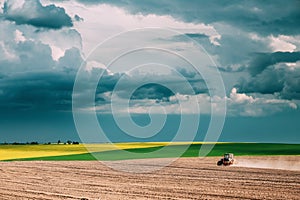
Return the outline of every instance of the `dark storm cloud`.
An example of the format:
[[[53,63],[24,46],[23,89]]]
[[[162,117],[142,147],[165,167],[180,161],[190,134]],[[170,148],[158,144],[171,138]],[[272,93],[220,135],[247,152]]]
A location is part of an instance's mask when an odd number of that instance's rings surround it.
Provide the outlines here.
[[[241,80],[238,86],[239,90],[239,92],[246,93],[256,93],[269,94],[273,94],[277,92],[281,92],[283,90],[284,84],[284,76],[285,72],[283,69],[279,70],[275,70],[272,68],[268,68],[263,72],[255,77],[253,77],[248,81],[244,79]]]
[[[184,33],[186,34],[181,34],[173,36],[172,40],[175,41],[190,41],[190,38],[195,40],[198,41],[196,40],[200,40],[204,39],[209,40],[209,37],[207,35],[199,33]]]
[[[193,90],[194,94],[200,94],[207,93],[208,95],[209,90],[203,78],[198,73],[194,71],[188,70],[185,68],[179,68],[178,71],[186,80]],[[180,82],[177,86],[177,87],[182,89],[183,90],[181,92],[178,93],[188,95],[193,95],[183,89]],[[180,91],[180,89],[178,90]]]
[[[187,78],[193,79],[198,74],[194,71],[188,71],[188,70],[184,68],[180,68],[178,71],[180,74]]]
[[[287,76],[284,87],[281,93],[282,98],[289,99],[296,99],[300,100],[300,69],[298,69],[294,71],[290,71],[286,76]]]
[[[207,45],[205,45],[206,50],[210,53],[214,55],[218,56],[220,64],[225,71],[242,71],[245,66],[250,61],[252,52],[263,51],[269,51],[268,46],[266,42],[256,41],[249,39],[249,36],[245,33],[235,34],[240,31],[235,29],[236,30],[230,30],[226,30],[219,41],[220,46],[211,47]]]
[[[252,60],[250,61],[248,69],[251,75],[254,76],[260,73],[266,69],[267,67],[278,63],[285,62],[295,62],[299,60],[300,60],[300,52],[275,52],[273,53],[257,53],[254,55]]]
[[[109,75],[107,72],[107,71],[104,70],[103,75],[99,81],[97,89],[97,93],[102,93],[109,92],[114,90],[115,86],[119,80],[123,75],[126,76],[125,74],[116,73],[114,74]],[[93,74],[102,73],[103,69],[93,69]]]
[[[238,88],[238,92],[243,93],[254,93],[269,94],[273,94],[279,97],[279,98],[291,100],[294,99],[300,100],[300,69],[298,68],[292,69],[284,64],[280,66],[271,66],[266,69],[261,73],[256,75],[257,76],[252,77],[248,80],[243,79],[235,86]]]
[[[14,50],[17,52],[18,59],[16,59],[9,61],[0,62],[1,72],[2,70],[0,81],[0,110],[8,110],[11,112],[17,112],[21,110],[47,110],[51,111],[64,110],[71,110],[71,96],[76,73],[82,61],[79,49],[73,48],[66,50],[65,55],[56,62],[51,58],[51,50],[49,46],[38,42],[26,41],[17,43]]]
[[[146,99],[155,100],[158,102],[169,102],[170,97],[174,96],[175,94],[188,95],[193,95],[197,94],[208,93],[208,89],[201,83],[194,81],[196,82],[191,82],[189,83],[192,89],[192,91],[188,89],[183,87],[182,83],[171,83],[166,80],[165,85],[163,85],[155,83],[149,83],[142,85],[135,90],[134,91],[131,96],[127,96],[129,95],[127,91],[128,90],[121,90],[117,91],[119,97],[127,99],[128,97],[132,100],[141,100]],[[124,87],[131,88],[131,87],[135,88],[135,84],[130,84],[130,83]],[[171,90],[171,88],[176,88],[176,90]]]
[[[170,97],[175,95],[175,93],[176,93],[184,95],[192,95],[197,94],[208,93],[208,89],[197,82],[192,82],[188,83],[190,84],[193,90],[193,92],[188,91],[184,88],[180,88],[180,84],[174,83],[172,85],[178,88],[176,91],[173,91],[169,88],[163,85],[158,84],[154,83],[151,83],[143,85],[135,90],[130,98],[133,100],[137,99],[141,100],[142,99],[149,99],[161,101],[169,101]],[[171,83],[167,83],[167,85],[169,84]],[[126,96],[126,95],[127,94],[123,95]]]
[[[65,51],[64,56],[57,61],[53,60],[50,46],[39,41],[26,40],[17,42],[12,41],[6,44],[14,53],[14,59],[0,59],[0,66],[1,71],[0,76],[0,108],[2,111],[6,110],[12,112],[17,112],[21,110],[28,110],[43,111],[41,110],[55,111],[62,110],[67,111],[71,111],[71,106],[73,90],[73,86],[78,68],[80,67],[83,61],[80,50],[74,47]],[[126,76],[127,80],[121,89],[121,92],[127,93],[128,87],[136,84],[136,79],[142,78],[138,75],[130,77],[125,74],[115,73],[113,74],[103,69],[95,68],[86,72],[83,88],[78,95],[84,96],[88,90],[99,74],[104,73],[98,84],[96,92],[96,105],[108,104],[110,101],[106,94],[113,91],[117,83],[122,76]],[[135,92],[132,99],[153,99],[162,100],[173,95],[169,90],[157,85],[145,85]],[[191,84],[197,93],[201,92],[201,87],[198,83],[203,83],[194,73],[180,68],[179,71]],[[178,93],[187,93],[180,86],[180,84],[173,80],[172,84],[178,84],[179,89]],[[168,76],[163,76],[166,82],[173,78],[173,73]],[[92,106],[84,102],[80,105],[84,108]]]
[[[151,84],[146,84],[138,88],[132,95],[131,99],[152,99],[168,101],[169,97],[174,95],[174,94],[171,90],[164,86],[157,84],[153,83]]]
[[[17,112],[22,110],[45,111],[71,111],[73,89],[73,85],[75,80],[77,69],[70,67],[66,67],[57,70],[28,72],[22,73],[13,73],[0,77],[0,107],[2,111],[7,110]],[[96,105],[102,105],[110,103],[110,98],[103,94],[113,92],[117,83],[123,74],[109,74],[105,69],[95,69],[90,72],[86,72],[84,83],[82,86],[83,89],[75,93],[82,96],[80,105],[85,109],[93,105],[85,101],[86,92],[91,92],[92,84],[99,73],[105,72],[100,80],[96,89],[96,94],[95,101]],[[158,84],[146,84],[136,89],[130,98],[133,100],[151,99],[159,101],[164,101],[168,102],[170,97],[174,95],[172,91],[166,87]],[[137,77],[129,77],[128,82],[116,91],[121,98],[124,98],[123,94],[127,97],[128,94],[127,89],[133,85]],[[190,83],[194,90],[195,94],[206,92],[196,81]],[[179,89],[177,92],[181,94],[187,94],[186,91]],[[174,85],[179,83],[170,83]]]
[[[155,84],[155,83],[146,84],[138,88],[133,94],[131,98],[134,99],[153,99],[165,101],[168,101],[170,97],[175,95],[175,93],[181,94],[184,95],[192,95],[197,94],[208,93],[208,89],[202,77],[197,73],[196,72],[186,68],[182,67],[178,67],[177,72],[181,74],[184,78],[187,84],[180,82],[183,80],[172,80],[172,76],[173,74],[168,76],[164,76],[164,81],[166,85]],[[175,88],[177,89],[173,91],[166,86],[170,85],[171,87],[169,88]],[[190,88],[186,88],[186,85],[188,85],[192,88],[191,92]],[[176,74],[175,77],[177,76]]]
[[[240,66],[236,69],[234,69],[230,66],[226,66],[228,67],[217,67],[219,71],[229,73],[238,72],[242,72],[247,68],[244,66]]]
[[[187,33],[185,34],[187,37],[194,38],[207,38],[208,36],[204,34],[194,33]]]
[[[254,54],[252,60],[251,60],[247,69],[251,76],[248,80],[242,78],[236,86],[238,88],[238,92],[245,93],[273,94],[281,98],[290,100],[295,99],[300,100],[300,69],[297,67],[293,69],[284,63],[295,63],[300,60],[300,52],[275,52],[273,53],[258,53]]]
[[[45,6],[42,5],[39,0],[25,1],[21,8],[14,8],[13,5],[19,3],[12,0],[8,0],[4,2],[3,13],[4,19],[12,21],[18,24],[26,24],[34,26],[40,28],[59,29],[63,27],[69,27],[73,26],[72,19],[66,13],[64,8],[61,8],[54,5],[53,4]]]
[[[186,22],[201,23],[223,23],[238,27],[251,32],[256,32],[262,35],[270,35],[271,33],[274,35],[282,34],[289,35],[295,35],[299,34],[300,28],[299,24],[300,14],[300,1],[294,0],[287,2],[279,0],[255,1],[236,1],[221,1],[215,0],[211,1],[197,0],[186,1],[176,0],[172,1],[164,0],[145,1],[133,0],[111,1],[112,0],[76,0],[85,4],[109,4],[123,8],[133,14],[145,14],[169,15],[175,18]]]
[[[168,101],[169,97],[174,96],[174,93],[189,95],[195,94],[206,93],[208,92],[208,90],[203,79],[199,78],[195,73],[187,70],[181,67],[178,71],[186,78],[186,80],[194,92],[192,94],[189,88],[184,88],[185,84],[180,81],[174,79],[173,74],[167,75],[164,76],[164,81],[162,81],[166,86],[155,83],[155,80],[158,77],[152,77],[154,83],[140,84],[140,79],[145,79],[144,77],[134,76],[129,76],[126,74],[121,73],[109,74],[105,71],[104,71],[103,75],[99,81],[97,89],[97,94],[101,94],[107,92],[117,92],[118,96],[122,98],[129,98],[133,100],[140,99],[152,99],[160,101]],[[93,69],[92,74],[102,73],[103,69]],[[116,89],[115,87],[121,77],[124,81]],[[129,97],[128,91],[137,87],[132,94],[133,95]],[[176,91],[172,91],[167,87],[176,88]],[[100,95],[100,100],[102,103],[103,97],[102,99]],[[149,78],[149,75],[146,77]]]
[[[81,22],[79,21],[84,21],[84,19],[80,17],[80,16],[76,14],[74,17],[75,21]]]
[[[71,97],[75,73],[71,74],[67,73],[63,71],[59,72],[49,72],[36,72],[18,73],[12,74],[0,80],[0,104],[1,110],[11,110],[16,112],[20,110],[69,110],[71,103]]]

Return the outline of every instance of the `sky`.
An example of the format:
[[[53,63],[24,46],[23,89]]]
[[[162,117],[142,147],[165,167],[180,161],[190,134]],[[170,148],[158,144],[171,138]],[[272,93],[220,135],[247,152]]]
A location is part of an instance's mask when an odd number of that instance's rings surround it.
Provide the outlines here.
[[[124,0],[119,1],[91,0],[0,0],[0,142],[25,142],[29,141],[50,142],[70,140],[79,140],[86,142],[161,141],[227,141],[300,143],[300,25],[300,1],[292,0],[287,3],[280,0],[270,1],[208,1],[156,0],[152,1]]]

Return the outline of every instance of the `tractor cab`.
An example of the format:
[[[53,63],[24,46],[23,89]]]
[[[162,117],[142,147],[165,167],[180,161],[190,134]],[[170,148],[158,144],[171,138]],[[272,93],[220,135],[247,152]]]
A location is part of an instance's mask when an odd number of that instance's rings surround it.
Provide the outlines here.
[[[233,159],[233,154],[231,153],[228,153],[224,154],[224,160],[229,161],[229,160],[233,160],[234,158]]]

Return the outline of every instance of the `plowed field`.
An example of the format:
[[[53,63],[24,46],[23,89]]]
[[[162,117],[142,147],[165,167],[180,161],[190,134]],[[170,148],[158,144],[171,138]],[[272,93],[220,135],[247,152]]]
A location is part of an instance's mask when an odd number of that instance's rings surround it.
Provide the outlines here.
[[[46,199],[87,199],[91,200],[108,199],[273,199],[299,199],[300,189],[300,179],[299,162],[300,164],[299,156],[287,156],[283,157],[270,156],[258,157],[241,157],[236,159],[242,161],[235,166],[225,167],[220,167],[216,166],[217,157],[210,157],[202,159],[196,158],[181,158],[170,165],[154,172],[138,174],[118,171],[110,168],[101,162],[93,161],[35,161],[13,162],[0,162],[0,199],[37,199],[41,200]],[[165,159],[144,159],[146,160],[124,161],[114,161],[110,164],[121,164],[124,169],[135,171],[145,168],[162,164]],[[289,163],[286,167],[282,166],[278,170],[274,163]],[[246,166],[248,159],[250,163],[256,161],[260,164]],[[294,166],[292,170],[289,170],[288,165]],[[259,168],[261,163],[264,163],[263,168]],[[274,165],[273,169],[270,168]]]

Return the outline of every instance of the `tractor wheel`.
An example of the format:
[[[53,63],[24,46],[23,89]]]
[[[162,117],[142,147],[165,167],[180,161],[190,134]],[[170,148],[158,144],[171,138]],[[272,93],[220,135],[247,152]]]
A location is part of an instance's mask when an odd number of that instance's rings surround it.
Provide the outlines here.
[[[220,159],[217,163],[217,166],[221,166],[223,163]]]

